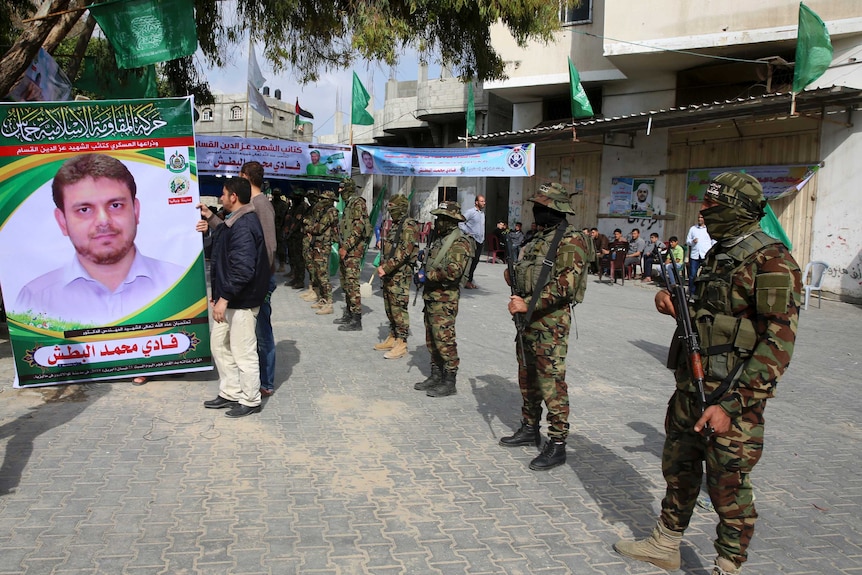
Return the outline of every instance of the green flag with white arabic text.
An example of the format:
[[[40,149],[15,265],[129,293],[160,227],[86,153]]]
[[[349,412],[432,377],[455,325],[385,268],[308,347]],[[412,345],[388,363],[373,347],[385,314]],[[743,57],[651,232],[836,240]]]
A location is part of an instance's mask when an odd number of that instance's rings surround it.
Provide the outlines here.
[[[90,8],[91,12],[113,47],[116,54],[117,66],[122,69],[143,67],[147,65],[171,60],[193,54],[197,48],[197,38],[193,0],[128,0],[128,1],[104,3]]]
[[[833,49],[829,35],[824,23],[815,12],[800,2],[798,21],[798,35],[796,51],[792,92],[798,93],[824,73],[832,63]]]
[[[373,117],[366,109],[370,101],[370,95],[362,84],[355,72],[353,74],[352,99],[352,119],[350,123],[360,125],[373,125],[374,121]]]

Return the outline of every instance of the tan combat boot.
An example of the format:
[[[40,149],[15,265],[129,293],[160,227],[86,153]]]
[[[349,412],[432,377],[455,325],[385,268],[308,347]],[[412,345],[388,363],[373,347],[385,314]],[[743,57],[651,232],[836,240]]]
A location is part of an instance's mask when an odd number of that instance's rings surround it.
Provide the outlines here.
[[[641,561],[649,562],[663,569],[670,570],[678,570],[681,562],[679,549],[683,534],[668,529],[659,521],[649,537],[637,541],[621,540],[614,544],[614,549],[620,554]]]
[[[392,334],[390,333],[384,341],[374,345],[373,349],[380,351],[386,351],[390,350],[394,347],[396,340]]]
[[[317,299],[310,307],[313,309],[318,309],[322,308],[325,304],[326,302],[325,300],[321,298],[322,299]]]
[[[712,575],[739,575],[741,572],[741,567],[736,566],[733,561],[722,556],[718,556],[715,561],[715,565],[713,570]]]
[[[307,291],[302,293],[299,297],[305,301],[313,301],[319,299],[314,289],[310,287]]]
[[[324,315],[333,314],[334,310],[333,309],[333,303],[332,298],[328,300],[320,300],[322,304],[316,312],[317,315]]]
[[[397,359],[402,357],[406,355],[408,351],[407,347],[406,340],[400,339],[396,339],[394,344],[392,348],[384,354],[384,359]]]

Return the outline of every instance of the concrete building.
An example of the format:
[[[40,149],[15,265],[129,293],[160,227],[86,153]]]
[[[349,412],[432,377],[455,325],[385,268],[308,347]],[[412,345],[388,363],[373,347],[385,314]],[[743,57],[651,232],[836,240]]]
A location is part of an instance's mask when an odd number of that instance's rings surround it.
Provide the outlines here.
[[[250,138],[265,138],[309,142],[313,141],[313,124],[295,125],[295,105],[281,100],[281,90],[276,89],[271,97],[269,87],[264,87],[262,94],[272,113],[272,119],[266,118],[255,111],[249,106],[247,94],[216,94],[214,105],[195,105],[199,117],[194,126],[195,133],[218,136],[236,136]]]
[[[862,15],[857,2],[846,0],[814,0],[806,4],[824,20],[835,50],[831,68],[796,98],[796,114],[791,115],[791,91],[797,32],[798,3],[784,0],[709,2],[670,0],[636,4],[622,0],[584,0],[576,10],[561,9],[563,26],[549,45],[519,47],[501,25],[494,31],[493,44],[507,63],[508,80],[485,83],[484,92],[511,104],[511,126],[505,130],[489,130],[478,142],[488,144],[529,140],[537,143],[537,177],[509,181],[509,199],[516,206],[543,181],[559,181],[576,193],[577,225],[597,225],[606,235],[616,227],[683,236],[696,217],[700,203],[689,198],[687,187],[693,170],[746,167],[821,166],[800,192],[769,202],[792,241],[794,254],[802,266],[812,259],[830,263],[823,289],[849,300],[862,300],[862,196],[857,192],[852,170],[862,151],[862,129],[854,119],[862,108]],[[646,218],[613,214],[612,204],[618,183],[628,179],[650,181],[657,210]],[[590,119],[572,120],[569,106],[568,56],[575,63],[596,115]]]

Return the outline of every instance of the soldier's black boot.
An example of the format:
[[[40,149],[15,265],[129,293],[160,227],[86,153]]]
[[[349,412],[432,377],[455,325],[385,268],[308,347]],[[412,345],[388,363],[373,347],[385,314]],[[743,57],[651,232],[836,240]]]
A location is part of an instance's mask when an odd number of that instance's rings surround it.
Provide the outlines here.
[[[427,390],[432,387],[437,385],[441,382],[442,376],[442,370],[441,366],[432,362],[431,367],[431,374],[424,381],[414,384],[414,390]]]
[[[346,324],[350,322],[352,317],[349,307],[345,306],[342,317],[333,320],[333,324]]]
[[[532,425],[528,424],[526,420],[522,420],[521,426],[513,435],[501,438],[499,443],[504,446],[512,447],[532,445],[538,447],[540,443],[541,438],[538,424]]]
[[[549,439],[545,445],[540,455],[533,459],[529,465],[529,469],[540,471],[548,470],[561,465],[566,462],[565,442],[553,439]]]
[[[430,397],[443,397],[456,394],[456,373],[443,370],[442,375],[441,382],[427,389],[426,395]]]
[[[361,317],[361,313],[357,313],[355,314],[351,314],[349,320],[338,327],[339,331],[362,331]]]

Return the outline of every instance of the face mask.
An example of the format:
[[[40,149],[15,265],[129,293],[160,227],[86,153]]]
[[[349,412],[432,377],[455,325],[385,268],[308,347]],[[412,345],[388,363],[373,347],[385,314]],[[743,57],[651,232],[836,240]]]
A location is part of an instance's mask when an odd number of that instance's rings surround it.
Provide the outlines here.
[[[560,223],[564,218],[563,214],[540,204],[535,204],[533,207],[533,212],[534,220],[538,226],[546,229],[550,227],[554,227]]]
[[[730,208],[722,205],[718,205],[702,210],[700,213],[703,217],[708,232],[711,238],[718,241],[724,239],[742,235],[748,232],[751,228],[759,225],[759,220],[745,210]]]
[[[435,228],[437,235],[442,236],[448,235],[452,231],[454,230],[458,223],[448,218],[438,217],[435,223]]]
[[[400,221],[404,217],[406,213],[406,209],[393,206],[391,206],[388,211],[393,221]]]

